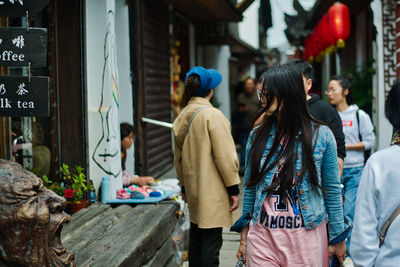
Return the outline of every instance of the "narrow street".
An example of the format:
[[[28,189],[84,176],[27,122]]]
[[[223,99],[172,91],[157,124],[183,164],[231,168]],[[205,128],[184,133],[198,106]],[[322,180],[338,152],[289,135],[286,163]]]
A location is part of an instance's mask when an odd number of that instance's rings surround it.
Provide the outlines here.
[[[323,266],[327,264],[328,243],[344,267],[364,266],[400,266],[400,242],[392,239],[399,232],[400,186],[399,156],[400,134],[400,1],[380,0],[80,0],[0,0],[0,266],[189,267],[188,257],[189,237],[191,242],[191,263],[209,267],[219,260],[219,266],[231,267],[237,264],[236,254],[240,244],[240,234],[223,227],[221,249],[221,227],[248,222],[249,216],[260,221],[249,234],[249,265],[267,266],[272,252],[281,266]],[[246,191],[246,200],[254,202],[254,206],[245,209],[244,221],[238,221],[243,210],[243,173],[246,153],[252,170],[249,179],[256,190]],[[239,206],[233,213],[228,210],[239,199]],[[374,256],[368,251],[372,246],[376,249]],[[190,223],[188,207],[182,197],[190,204]]]

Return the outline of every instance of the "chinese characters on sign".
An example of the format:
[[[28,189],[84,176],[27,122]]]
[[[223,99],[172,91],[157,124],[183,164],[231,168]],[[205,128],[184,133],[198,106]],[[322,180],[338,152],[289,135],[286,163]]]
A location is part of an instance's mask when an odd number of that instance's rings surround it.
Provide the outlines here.
[[[31,77],[31,82],[28,81],[28,77],[0,76],[0,116],[49,116],[49,77]]]
[[[7,28],[0,28],[0,66],[27,67],[30,61],[32,68],[41,68],[46,66],[47,50],[47,29],[35,28],[30,28],[29,33],[23,28],[17,28],[9,27]]]
[[[19,36],[13,39],[12,42],[16,47],[21,48],[24,46],[24,37],[21,35],[19,35]]]
[[[0,116],[30,117],[35,116],[49,116],[49,77],[41,77],[31,76],[31,68],[43,68],[47,66],[47,29],[41,28],[30,28],[4,27],[0,27],[0,66],[24,67],[28,67],[29,77],[5,76],[0,76]],[[24,16],[35,15],[35,11],[40,11],[48,2],[48,0],[32,0],[24,2],[24,0],[0,0],[0,17],[19,16]]]

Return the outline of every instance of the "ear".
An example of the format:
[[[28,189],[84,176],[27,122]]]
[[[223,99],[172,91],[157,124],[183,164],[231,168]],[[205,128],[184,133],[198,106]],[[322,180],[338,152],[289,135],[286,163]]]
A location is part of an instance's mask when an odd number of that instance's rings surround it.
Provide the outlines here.
[[[307,90],[307,94],[310,89],[311,89],[312,85],[312,79],[307,79],[306,84],[307,88],[306,86]]]
[[[343,93],[346,97],[349,93],[349,89],[347,88],[343,90]]]

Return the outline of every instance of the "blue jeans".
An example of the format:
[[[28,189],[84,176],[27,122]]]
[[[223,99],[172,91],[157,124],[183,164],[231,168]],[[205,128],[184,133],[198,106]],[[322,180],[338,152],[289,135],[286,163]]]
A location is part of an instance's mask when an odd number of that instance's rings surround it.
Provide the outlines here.
[[[344,213],[344,217],[353,225],[356,200],[358,188],[362,172],[364,167],[344,168],[343,171],[342,180],[341,182],[344,186],[343,191]],[[349,251],[351,236],[351,231],[349,231],[347,238],[346,246],[347,254],[350,256]]]

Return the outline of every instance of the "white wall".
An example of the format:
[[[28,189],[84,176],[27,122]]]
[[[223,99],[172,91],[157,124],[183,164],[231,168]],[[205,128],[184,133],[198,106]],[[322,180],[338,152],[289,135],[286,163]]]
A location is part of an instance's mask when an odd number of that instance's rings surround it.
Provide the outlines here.
[[[122,187],[121,170],[120,140],[118,110],[118,82],[117,59],[115,53],[116,42],[114,26],[115,8],[115,4],[114,0],[86,0],[85,19],[86,30],[85,28],[86,42],[85,52],[86,60],[86,80],[88,105],[88,134],[89,168],[89,178],[93,180],[96,190],[99,186],[103,177],[106,176],[110,177],[110,197],[115,197],[115,193],[116,189]]]
[[[364,10],[357,15],[356,22],[355,38],[356,42],[356,65],[358,70],[361,70],[362,66],[364,65],[366,61],[367,49],[367,43],[366,41],[367,31],[366,27],[367,23],[367,12],[368,11]]]
[[[214,68],[218,70],[222,75],[223,79],[220,85],[215,89],[214,93],[217,99],[220,104],[219,108],[229,120],[231,116],[230,105],[229,77],[229,59],[231,55],[229,45],[223,45],[219,46],[206,46],[198,47],[199,59],[199,66],[202,66],[206,68]]]
[[[117,44],[117,54],[119,78],[119,94],[120,98],[119,113],[119,117],[120,123],[123,122],[134,124],[133,109],[133,95],[131,77],[130,52],[129,20],[129,9],[125,0],[116,0],[116,20],[115,24]],[[134,146],[127,150],[126,169],[129,173],[134,174]]]
[[[373,103],[374,117],[374,124],[376,128],[377,142],[377,146],[378,150],[388,147],[390,143],[392,135],[392,127],[389,122],[386,118],[384,113],[385,105],[385,93],[383,59],[383,43],[382,20],[382,6],[380,0],[374,0],[371,4],[371,9],[373,12],[374,22],[377,32],[376,39],[376,43],[374,51],[375,65],[376,72],[373,80],[374,84],[373,93],[374,98]],[[393,55],[393,59],[395,63],[395,55]]]
[[[255,1],[244,11],[243,15],[243,19],[242,21],[238,23],[239,27],[239,38],[241,39],[255,48],[259,49],[259,5],[260,7],[259,1]]]

